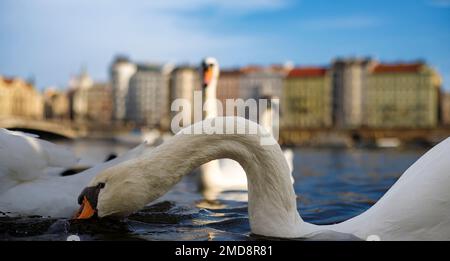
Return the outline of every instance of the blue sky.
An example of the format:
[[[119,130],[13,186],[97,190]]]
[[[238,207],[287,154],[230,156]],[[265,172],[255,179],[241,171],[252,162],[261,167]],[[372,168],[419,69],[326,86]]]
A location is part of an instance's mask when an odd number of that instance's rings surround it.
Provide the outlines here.
[[[423,59],[436,68],[444,77],[444,87],[450,91],[450,0],[399,0],[395,1],[377,0],[372,1],[350,0],[192,0],[155,0],[151,1],[137,0],[122,1],[106,0],[0,0],[0,74],[8,76],[34,77],[39,88],[51,85],[65,87],[70,77],[79,72],[84,65],[95,80],[108,80],[108,67],[115,54],[126,54],[134,61],[189,63],[197,64],[205,56],[216,56],[223,67],[251,64],[268,64],[289,61],[302,65],[327,65],[335,56],[371,56],[383,61],[391,62]]]

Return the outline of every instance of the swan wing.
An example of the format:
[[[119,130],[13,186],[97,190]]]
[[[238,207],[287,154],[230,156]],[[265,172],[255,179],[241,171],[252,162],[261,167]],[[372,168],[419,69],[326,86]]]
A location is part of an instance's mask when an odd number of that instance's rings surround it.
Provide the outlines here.
[[[75,165],[77,161],[76,156],[69,150],[61,146],[39,139],[34,135],[21,132],[0,129],[0,176],[19,181],[28,181],[33,180],[45,174],[45,169],[49,167],[69,167]]]

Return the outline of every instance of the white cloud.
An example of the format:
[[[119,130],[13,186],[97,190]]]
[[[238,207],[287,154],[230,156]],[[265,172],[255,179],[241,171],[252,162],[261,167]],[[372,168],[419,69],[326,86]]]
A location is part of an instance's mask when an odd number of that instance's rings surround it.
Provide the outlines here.
[[[154,12],[176,12],[195,11],[204,8],[212,8],[216,10],[222,10],[240,13],[240,11],[253,12],[264,10],[273,10],[283,8],[288,6],[292,0],[129,0],[125,2],[117,0],[98,0],[94,1],[88,0],[67,0],[63,1],[55,0],[32,0],[29,2],[38,2],[41,4],[46,4],[55,6],[70,6],[74,7],[82,5],[87,6],[96,7],[119,8],[123,10],[137,8]],[[20,2],[24,0],[16,0]]]
[[[157,0],[148,1],[140,0],[119,1],[101,0],[96,1],[84,0],[70,0],[66,1],[52,0],[29,1],[15,0],[6,4],[8,10],[0,11],[0,27],[8,28],[9,37],[0,53],[7,53],[16,64],[9,63],[7,71],[22,70],[23,74],[35,73],[39,85],[53,85],[64,84],[69,76],[77,71],[83,63],[97,79],[107,79],[107,67],[116,53],[124,53],[130,55],[132,59],[143,61],[199,62],[202,57],[208,55],[217,56],[224,63],[231,62],[241,50],[249,49],[262,41],[257,36],[246,34],[227,34],[211,25],[209,11],[224,15],[224,17],[215,18],[217,23],[226,22],[226,18],[250,13],[283,8],[288,4],[288,0],[181,0],[177,1]],[[24,69],[22,60],[27,60],[28,69]]]
[[[218,9],[236,11],[242,10],[248,12],[271,9],[276,9],[288,6],[288,0],[177,0],[158,0],[152,1],[132,0],[131,3],[137,3],[142,6],[146,6],[154,9],[160,11],[190,11],[202,8],[206,8],[208,7]]]

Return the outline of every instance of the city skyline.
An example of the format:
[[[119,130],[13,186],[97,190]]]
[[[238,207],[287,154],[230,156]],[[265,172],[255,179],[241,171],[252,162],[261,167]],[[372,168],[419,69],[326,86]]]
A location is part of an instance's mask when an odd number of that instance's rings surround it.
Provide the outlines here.
[[[0,74],[25,78],[34,77],[39,90],[51,85],[66,87],[70,77],[78,73],[83,65],[96,81],[108,81],[108,69],[115,54],[125,54],[135,61],[148,61],[198,64],[203,56],[216,56],[223,67],[241,66],[254,63],[264,65],[289,61],[302,65],[327,65],[334,57],[370,56],[384,62],[413,61],[421,58],[437,69],[443,77],[445,90],[450,90],[450,33],[448,29],[450,19],[450,0],[394,1],[363,2],[350,0],[342,1],[296,1],[282,0],[218,1],[200,0],[175,2],[167,1],[154,1],[147,3],[137,0],[128,2],[126,7],[114,1],[66,1],[62,3],[53,0],[33,1],[7,1],[0,2],[0,30],[6,37],[0,43]]]

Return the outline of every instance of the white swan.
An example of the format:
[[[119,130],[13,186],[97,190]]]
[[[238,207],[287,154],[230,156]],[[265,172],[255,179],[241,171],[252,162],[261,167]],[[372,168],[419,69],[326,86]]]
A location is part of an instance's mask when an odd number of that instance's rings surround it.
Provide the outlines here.
[[[210,199],[214,199],[220,192],[230,190],[247,190],[247,180],[244,169],[235,161],[230,159],[220,159],[206,163],[200,167],[202,184],[205,190],[205,196]],[[201,65],[202,69],[203,82],[202,84],[205,102],[205,109],[206,113],[205,118],[212,118],[218,116],[218,112],[216,100],[217,88],[217,84],[220,72],[218,61],[212,57],[208,57],[203,60]],[[271,130],[271,115],[273,111],[269,110],[263,113],[265,117],[261,117],[266,120],[260,123],[269,130]],[[293,170],[293,152],[289,149],[285,151],[285,156],[291,171]]]
[[[76,200],[79,193],[98,172],[128,159],[133,158],[151,149],[145,142],[121,156],[113,160],[98,165],[83,172],[70,176],[61,176],[55,175],[61,169],[51,169],[51,167],[62,167],[66,168],[74,166],[77,160],[73,153],[62,147],[43,140],[38,139],[36,135],[28,134],[0,129],[0,211],[12,215],[36,215],[58,217],[72,217],[78,207]]]
[[[248,180],[248,208],[251,231],[255,234],[283,238],[309,238],[332,239],[347,238],[352,235],[364,240],[374,234],[382,240],[450,240],[450,162],[447,157],[450,153],[450,139],[447,139],[434,147],[413,164],[375,205],[363,213],[342,223],[331,225],[314,225],[303,221],[297,210],[296,196],[290,178],[289,169],[279,144],[260,146],[260,138],[269,134],[258,124],[258,134],[190,134],[191,127],[186,128],[172,138],[149,153],[145,153],[138,157],[121,163],[113,168],[106,169],[92,180],[89,185],[81,194],[79,200],[82,204],[81,213],[88,213],[87,209],[91,207],[99,217],[110,216],[125,216],[138,210],[164,194],[186,174],[202,164],[218,158],[228,158],[238,161],[245,170]],[[212,121],[223,121],[227,124],[248,128],[257,124],[241,118],[231,117],[219,117],[194,124],[194,128],[204,125],[205,133],[209,133]],[[88,218],[91,214],[80,217]]]

